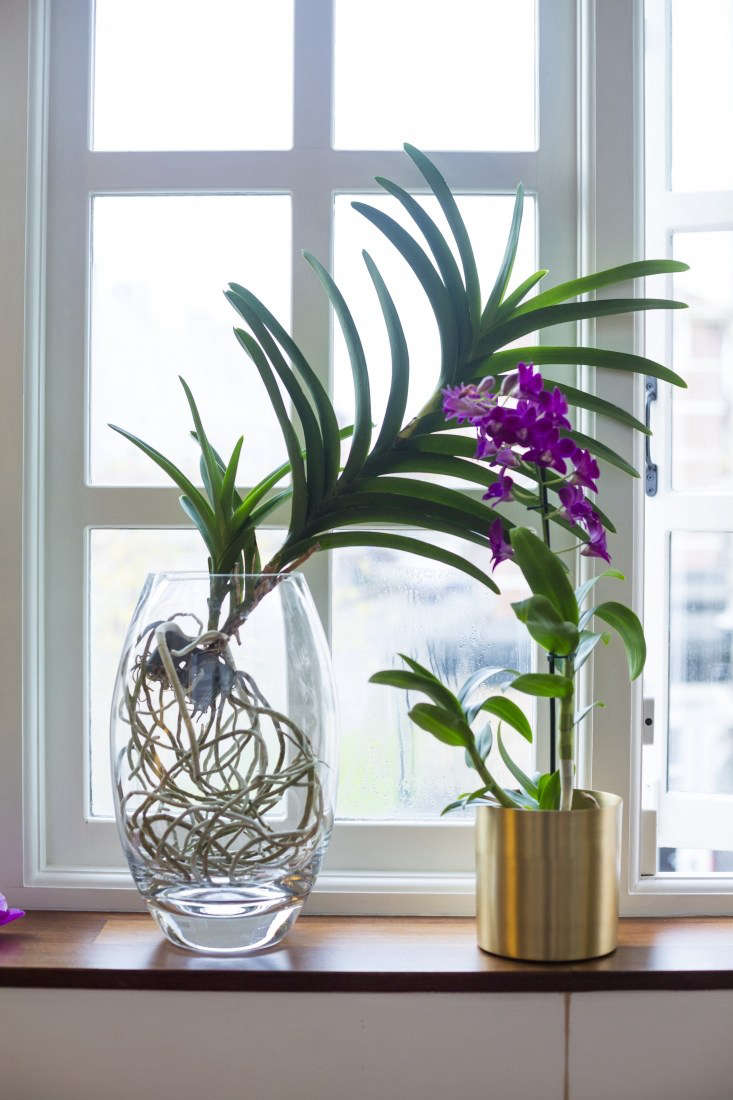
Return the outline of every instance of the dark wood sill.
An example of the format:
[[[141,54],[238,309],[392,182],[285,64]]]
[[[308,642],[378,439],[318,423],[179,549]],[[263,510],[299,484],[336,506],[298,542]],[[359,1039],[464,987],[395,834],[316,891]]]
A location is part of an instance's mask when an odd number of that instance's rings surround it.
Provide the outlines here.
[[[628,919],[621,921],[619,948],[613,955],[587,963],[563,964],[518,963],[487,955],[476,947],[473,920],[448,918],[389,918],[303,917],[283,944],[257,956],[231,959],[199,957],[168,945],[147,915],[40,911],[0,929],[0,986],[102,989],[304,992],[565,992],[666,989],[691,990],[733,988],[733,919],[697,918],[654,920]]]

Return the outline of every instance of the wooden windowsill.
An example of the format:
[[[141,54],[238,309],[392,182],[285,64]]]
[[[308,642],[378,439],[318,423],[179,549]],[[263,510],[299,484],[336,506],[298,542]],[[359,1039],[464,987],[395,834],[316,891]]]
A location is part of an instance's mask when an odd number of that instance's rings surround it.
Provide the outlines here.
[[[284,943],[257,956],[233,958],[200,957],[168,945],[147,915],[40,911],[0,929],[0,986],[195,990],[203,991],[468,992],[575,992],[605,990],[684,989],[733,989],[733,918],[627,919],[620,922],[620,946],[614,954],[592,962],[568,964],[518,963],[484,954],[476,945],[474,920],[459,918],[394,918],[302,917]]]

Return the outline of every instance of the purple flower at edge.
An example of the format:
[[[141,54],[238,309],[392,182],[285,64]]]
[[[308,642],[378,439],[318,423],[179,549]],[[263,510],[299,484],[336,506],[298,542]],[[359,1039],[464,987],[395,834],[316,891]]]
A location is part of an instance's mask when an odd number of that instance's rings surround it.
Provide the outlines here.
[[[496,568],[502,561],[507,560],[513,557],[513,551],[510,543],[504,538],[504,527],[501,519],[497,518],[491,525],[488,533],[489,543],[492,555],[492,570]]]
[[[600,470],[598,464],[588,451],[578,448],[576,452],[572,457],[572,461],[575,468],[569,479],[571,483],[585,487],[596,494],[598,490],[597,481],[600,475]]]
[[[566,518],[573,524],[583,523],[595,515],[591,504],[584,496],[582,488],[574,485],[565,485],[558,490],[558,495],[563,505],[563,512]]]
[[[512,478],[502,473],[494,484],[493,483],[483,497],[484,500],[493,500],[498,503],[512,500],[512,492],[513,482]]]
[[[603,558],[605,561],[610,563],[611,559],[606,542],[606,533],[601,522],[596,513],[592,513],[592,515],[585,521],[589,535],[589,542],[584,545],[580,552],[582,556]]]
[[[0,926],[5,925],[26,915],[23,910],[9,907],[6,898],[0,893]]]

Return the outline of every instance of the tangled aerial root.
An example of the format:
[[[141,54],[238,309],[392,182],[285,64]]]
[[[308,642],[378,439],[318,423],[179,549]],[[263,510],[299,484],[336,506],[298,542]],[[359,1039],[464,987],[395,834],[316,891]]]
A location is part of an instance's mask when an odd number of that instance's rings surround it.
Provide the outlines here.
[[[229,649],[229,636],[210,630],[189,639],[171,620],[145,628],[143,653],[136,659],[121,708],[121,718],[130,728],[129,740],[121,751],[116,782],[123,830],[132,849],[139,852],[157,879],[192,882],[234,880],[256,869],[301,863],[317,844],[323,825],[324,807],[316,760],[309,738],[292,720],[269,705],[251,676],[237,669]],[[280,806],[282,817],[297,824],[278,829],[278,818],[265,819]]]

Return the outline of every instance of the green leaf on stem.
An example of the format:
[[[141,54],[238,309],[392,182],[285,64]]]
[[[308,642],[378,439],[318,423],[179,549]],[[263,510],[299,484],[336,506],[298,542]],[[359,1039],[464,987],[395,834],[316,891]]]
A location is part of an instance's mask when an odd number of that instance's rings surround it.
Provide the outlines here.
[[[465,706],[472,693],[482,686],[489,686],[503,691],[519,674],[518,670],[506,668],[486,666],[475,671],[464,683],[457,693],[457,697],[462,707]]]
[[[524,712],[512,701],[503,696],[492,696],[483,702],[479,709],[495,716],[513,728],[524,738],[531,743],[533,739],[532,728]]]
[[[374,673],[369,679],[369,683],[399,688],[407,691],[411,690],[421,692],[431,698],[433,702],[463,719],[463,712],[455,696],[437,678],[420,674],[415,671],[411,671],[396,669],[390,669]]]
[[[515,556],[515,560],[534,595],[544,596],[556,609],[562,621],[577,625],[579,616],[577,602],[564,565],[556,555],[530,529],[517,527],[510,532],[510,540]]]
[[[540,810],[558,810],[560,805],[561,788],[559,770],[554,772],[541,775],[537,782],[539,806]]]
[[[408,712],[410,718],[416,725],[430,733],[438,740],[447,745],[467,747],[472,738],[472,733],[464,720],[457,717],[444,708],[429,703],[418,703]]]
[[[636,614],[629,608],[617,602],[611,601],[599,605],[594,608],[593,614],[607,623],[617,632],[623,643],[628,661],[630,679],[634,680],[642,673],[646,658],[646,645],[642,626]]]
[[[499,726],[497,737],[497,741],[500,755],[502,760],[507,768],[530,798],[536,802],[539,802],[539,792],[537,784],[532,781],[514,761],[507,750],[502,737],[501,726]]]
[[[563,676],[547,673],[526,673],[517,677],[512,681],[510,686],[514,689],[533,696],[544,697],[564,698],[570,695],[573,689],[572,681]]]
[[[619,579],[623,581],[625,578],[624,574],[617,570],[613,569],[607,569],[589,579],[579,586],[575,591],[576,599],[579,607],[582,605],[586,597],[599,581],[605,578]]]
[[[519,621],[525,624],[530,635],[536,641],[547,651],[561,657],[567,656],[575,650],[578,643],[578,630],[574,623],[563,620],[556,608],[546,596],[535,595],[524,600],[516,602],[511,605]]]

